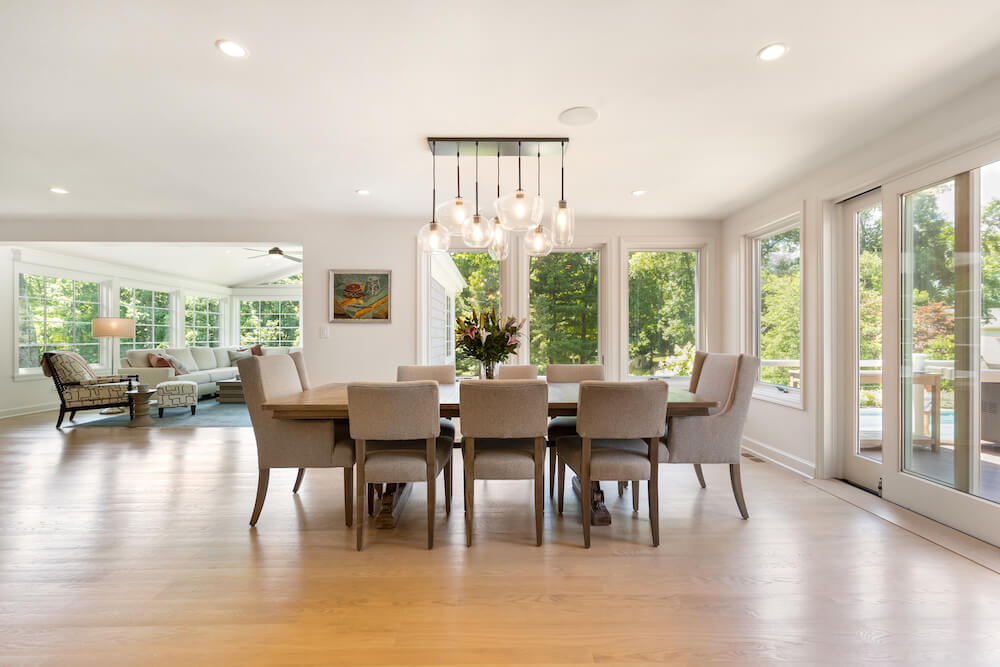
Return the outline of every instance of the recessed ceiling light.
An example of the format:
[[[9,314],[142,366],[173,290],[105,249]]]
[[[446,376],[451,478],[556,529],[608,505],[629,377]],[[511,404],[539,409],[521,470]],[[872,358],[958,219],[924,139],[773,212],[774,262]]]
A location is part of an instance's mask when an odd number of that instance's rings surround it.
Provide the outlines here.
[[[788,48],[784,43],[772,43],[760,49],[757,54],[757,58],[762,61],[767,62],[776,60],[787,54]]]
[[[69,190],[59,187],[50,187],[49,192],[59,195],[65,195],[69,194]]]
[[[216,48],[226,55],[235,58],[243,58],[249,55],[248,49],[238,43],[231,40],[221,39],[215,42]]]
[[[636,197],[640,197],[645,195],[647,194],[647,190],[641,189],[636,189],[638,190],[633,190],[631,194]]]
[[[594,122],[598,119],[599,115],[598,111],[592,107],[586,106],[578,106],[565,109],[559,115],[558,119],[562,124],[577,126],[590,124]]]
[[[366,196],[370,195],[370,191],[367,189],[359,189],[355,190],[356,194],[360,196]]]

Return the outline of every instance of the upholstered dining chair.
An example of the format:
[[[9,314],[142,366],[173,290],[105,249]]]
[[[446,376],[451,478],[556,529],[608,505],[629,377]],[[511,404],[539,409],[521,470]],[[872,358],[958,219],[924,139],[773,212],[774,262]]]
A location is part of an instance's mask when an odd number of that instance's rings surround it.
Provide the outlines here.
[[[500,365],[497,370],[497,379],[503,380],[522,379],[538,379],[537,365],[529,364],[523,365]]]
[[[549,364],[546,373],[546,380],[550,383],[576,383],[584,381],[604,381],[604,366],[600,364]],[[555,478],[557,455],[556,444],[559,437],[576,435],[577,416],[558,416],[550,420],[548,431],[549,459],[549,480],[550,498],[555,488]]]
[[[303,390],[311,389],[311,385],[305,363],[305,359],[302,351],[295,351],[297,352],[292,352],[287,355],[293,359],[300,381]]]
[[[701,468],[702,464],[728,464],[733,493],[742,518],[747,520],[748,514],[741,483],[741,456],[742,434],[761,360],[753,356],[730,354],[707,354],[699,352],[696,356],[691,385],[699,396],[709,397],[719,402],[719,407],[711,410],[709,416],[689,417],[671,417],[665,438],[667,463],[693,463],[701,486],[706,486]]]
[[[427,549],[433,548],[437,476],[444,471],[446,514],[450,515],[452,487],[453,438],[442,433],[439,417],[439,395],[437,383],[432,380],[391,383],[352,383],[347,386],[350,432],[356,446],[357,474],[357,550],[363,550],[366,500],[365,488],[367,483],[427,482]]]
[[[267,493],[270,470],[274,468],[298,468],[298,473],[293,492],[298,490],[304,470],[308,467],[344,469],[345,524],[350,527],[352,523],[354,445],[349,436],[346,425],[329,420],[292,421],[275,419],[271,412],[262,407],[268,400],[300,392],[303,388],[295,360],[289,355],[250,356],[237,362],[257,444],[259,474],[256,500],[249,525],[256,525]]]
[[[557,446],[559,460],[558,509],[562,512],[564,500],[565,470],[567,466],[580,477],[582,494],[581,498],[584,546],[590,548],[591,506],[589,494],[591,481],[647,480],[650,522],[653,546],[659,546],[658,491],[658,462],[663,449],[660,441],[665,429],[668,394],[668,385],[662,382],[606,382],[586,381],[581,383],[578,404],[577,435],[560,437]]]
[[[397,381],[434,381],[440,384],[454,384],[456,380],[455,365],[399,365],[397,369]],[[455,435],[455,425],[449,418],[439,418],[442,434],[450,436],[454,441]]]
[[[472,542],[475,480],[507,480],[534,479],[534,499],[536,542],[538,546],[542,545],[545,440],[548,408],[547,385],[543,380],[524,380],[466,380],[460,384],[460,412],[462,421],[464,470],[466,541],[468,547]]]

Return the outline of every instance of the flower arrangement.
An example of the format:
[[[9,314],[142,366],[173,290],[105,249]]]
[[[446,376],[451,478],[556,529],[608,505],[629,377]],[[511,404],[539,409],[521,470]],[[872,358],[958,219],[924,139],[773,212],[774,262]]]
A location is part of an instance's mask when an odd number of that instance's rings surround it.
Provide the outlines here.
[[[501,363],[518,349],[520,332],[525,320],[518,322],[516,317],[511,316],[502,321],[494,308],[487,312],[478,313],[473,309],[470,316],[456,318],[456,346],[482,364],[483,376],[487,379],[494,379],[497,362]]]

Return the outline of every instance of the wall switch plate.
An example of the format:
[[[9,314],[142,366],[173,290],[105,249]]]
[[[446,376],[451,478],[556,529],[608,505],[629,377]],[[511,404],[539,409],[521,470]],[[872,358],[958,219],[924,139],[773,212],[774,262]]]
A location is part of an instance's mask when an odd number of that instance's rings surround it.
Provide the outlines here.
[[[322,339],[328,339],[330,335],[330,327],[326,325],[320,327],[319,336]]]

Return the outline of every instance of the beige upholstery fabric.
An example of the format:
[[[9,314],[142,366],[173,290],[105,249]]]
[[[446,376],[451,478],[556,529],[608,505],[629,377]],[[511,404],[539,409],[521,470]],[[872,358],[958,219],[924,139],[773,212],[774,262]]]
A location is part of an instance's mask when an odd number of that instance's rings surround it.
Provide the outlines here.
[[[664,434],[666,418],[668,387],[665,382],[589,382],[581,382],[578,404],[577,430],[580,436],[594,439],[603,438],[625,439],[659,437]]]
[[[207,347],[191,347],[189,350],[199,370],[209,370],[217,368],[219,365],[215,354],[211,348]]]
[[[289,354],[295,364],[303,390],[310,389],[311,385],[308,375],[303,354],[300,350]]]
[[[253,357],[239,361],[239,367],[246,402],[256,437],[260,468],[299,467],[351,467],[354,462],[354,447],[342,425],[339,432],[333,421],[299,421],[274,419],[270,411],[263,410],[262,404],[267,400],[301,391],[301,384],[293,361],[287,354],[265,357]]]
[[[174,357],[177,361],[183,365],[188,373],[196,372],[200,370],[205,370],[199,368],[190,348],[165,348],[164,352]]]
[[[183,407],[197,405],[198,398],[197,383],[189,381],[169,381],[158,384],[156,388],[156,393],[154,397],[157,403],[157,408],[176,407]]]
[[[474,477],[478,479],[501,480],[510,480],[533,479],[535,466],[534,461],[534,439],[475,439]]]
[[[538,376],[537,367],[531,364],[525,365],[500,365],[497,370],[497,378],[501,380],[512,379],[537,379]]]
[[[722,411],[731,394],[740,355],[736,354],[726,354],[712,353],[706,355],[702,363],[696,386],[693,391],[700,396],[717,402],[719,406],[709,409],[709,414],[716,414]]]
[[[435,438],[440,434],[439,395],[437,383],[433,381],[415,381],[392,383],[356,383],[348,385],[348,408],[351,434],[351,438],[367,440],[406,440]],[[288,359],[293,368],[295,363]]]
[[[551,383],[557,383],[580,382],[589,380],[604,381],[604,369],[603,365],[597,364],[549,364],[546,371],[546,380]]]
[[[543,380],[467,380],[460,383],[460,409],[463,435],[477,438],[524,438],[545,437],[547,430],[547,386]]]
[[[135,368],[146,368],[151,367],[147,356],[151,350],[145,349],[132,349],[126,351],[125,357],[129,363],[129,366]]]
[[[64,384],[70,384],[79,383],[96,378],[95,374],[83,358],[75,352],[55,352],[49,358],[49,363],[52,371],[56,373],[60,381]]]
[[[649,480],[651,468],[647,443],[640,439],[625,439],[621,440],[600,439],[591,441],[591,480]],[[558,440],[558,456],[577,474],[581,474],[582,440],[578,437],[567,437]],[[665,447],[661,443],[658,449],[658,454],[665,454]]]
[[[80,385],[80,384],[65,386],[62,395],[66,408],[77,408],[104,405],[114,403],[124,403],[127,399],[125,392],[128,388],[126,383],[118,383],[114,384],[94,385]]]
[[[736,367],[735,381],[728,396],[724,400],[722,409],[714,415],[703,417],[672,417],[666,439],[669,463],[726,464],[739,464],[743,429],[760,362],[757,358],[739,354]],[[706,368],[713,355],[709,355],[705,361]],[[704,373],[699,386],[704,380]]]
[[[452,384],[456,383],[455,369],[454,365],[428,365],[424,366],[416,365],[400,365],[397,370],[397,381],[406,381],[432,380],[442,384]]]
[[[365,483],[382,482],[407,482],[426,481],[427,473],[426,444],[424,440],[391,442],[385,441],[366,441]],[[437,437],[435,443],[435,477],[449,461],[453,451],[453,441],[446,437]]]

